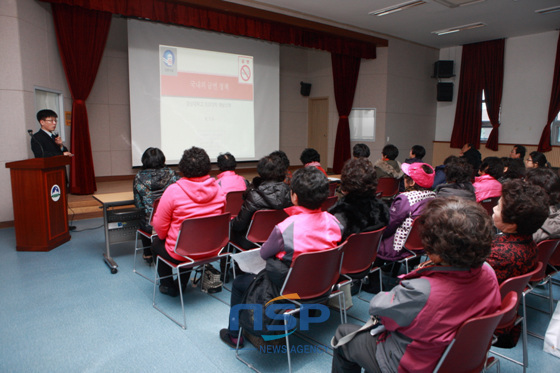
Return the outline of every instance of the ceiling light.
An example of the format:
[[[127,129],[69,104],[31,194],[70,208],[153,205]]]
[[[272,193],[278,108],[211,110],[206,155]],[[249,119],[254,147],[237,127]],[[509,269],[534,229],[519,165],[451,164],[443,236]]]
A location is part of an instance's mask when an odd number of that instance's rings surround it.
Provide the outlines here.
[[[560,11],[560,6],[556,6],[552,7],[543,9],[535,10],[535,13],[542,14],[547,14],[555,12]]]
[[[478,23],[475,23],[459,26],[449,28],[435,31],[432,31],[432,33],[437,35],[439,36],[447,34],[453,33],[470,29],[472,29],[486,26],[487,25],[481,22],[476,22]]]
[[[486,1],[484,0],[433,0],[436,2],[447,7],[452,8],[474,4],[476,3]]]
[[[420,0],[412,0],[414,1],[409,1],[399,4],[388,7],[375,11],[369,12],[368,15],[382,16],[397,12],[413,7],[420,5],[422,5],[426,3],[426,1]]]

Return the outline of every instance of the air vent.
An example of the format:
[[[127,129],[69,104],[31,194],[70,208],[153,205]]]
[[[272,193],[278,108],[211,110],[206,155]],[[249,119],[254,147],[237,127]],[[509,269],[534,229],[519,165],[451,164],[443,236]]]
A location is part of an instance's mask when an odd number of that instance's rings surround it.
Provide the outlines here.
[[[485,1],[486,0],[432,0],[440,4],[450,8],[454,8],[473,4]]]
[[[410,1],[395,5],[378,10],[374,11],[368,13],[369,15],[382,16],[390,14],[404,10],[410,8],[420,5],[422,5],[426,3],[426,1],[420,0],[413,0],[415,1]]]
[[[486,26],[487,25],[481,22],[476,22],[478,23],[474,23],[460,26],[452,27],[445,29],[434,31],[431,32],[439,36],[443,35],[457,32],[472,29]]]

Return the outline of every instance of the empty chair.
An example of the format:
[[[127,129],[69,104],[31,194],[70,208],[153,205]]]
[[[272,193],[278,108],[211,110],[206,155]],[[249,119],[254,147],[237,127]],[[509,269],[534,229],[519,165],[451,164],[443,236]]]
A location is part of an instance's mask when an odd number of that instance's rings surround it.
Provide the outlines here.
[[[254,243],[255,247],[260,247],[265,242],[276,225],[288,217],[287,213],[283,210],[258,210],[253,215],[246,237],[247,240]],[[233,241],[229,241],[233,246],[242,251],[244,251],[244,249]]]
[[[519,323],[522,323],[523,357],[523,362],[520,362],[494,351],[489,351],[492,353],[508,360],[523,367],[524,372],[528,365],[527,327],[526,318],[526,314],[525,291],[531,277],[540,272],[543,266],[542,262],[539,262],[537,266],[534,270],[523,275],[512,277],[503,282],[500,286],[500,292],[503,300],[509,292],[515,292],[518,296],[516,306],[509,312],[505,314],[496,329],[496,333],[502,330],[509,330]],[[519,315],[518,310],[520,302],[522,306],[522,316]]]
[[[394,196],[398,194],[399,180],[400,179],[383,177],[378,179],[378,183],[376,191],[377,193],[381,193],[380,197],[386,199],[390,199],[394,197]]]
[[[441,373],[449,372],[453,373],[472,372],[479,372],[483,370],[492,359],[488,359],[487,355],[495,328],[497,326],[504,315],[514,309],[517,303],[517,294],[512,291],[503,299],[500,310],[494,313],[484,316],[471,318],[463,323],[459,328],[453,340],[446,349],[434,371]],[[499,360],[494,361],[499,365]]]
[[[425,254],[423,245],[421,241],[420,232],[420,227],[416,218],[413,222],[412,227],[410,231],[404,244],[403,249],[409,252],[410,256],[403,258],[400,262],[404,261],[406,269],[406,273],[410,272],[409,261],[415,260],[419,263],[421,255]]]
[[[542,241],[537,244],[538,254],[538,261],[543,263],[543,265],[539,272],[535,273],[531,278],[528,285],[528,288],[525,293],[527,294],[531,293],[534,295],[549,299],[549,308],[547,312],[552,316],[554,305],[554,301],[552,293],[552,287],[550,281],[552,274],[547,275],[546,271],[550,259],[560,242],[559,238],[551,240],[546,240]],[[536,293],[532,293],[535,285],[546,285],[548,288],[548,296]],[[543,339],[543,337],[532,333],[529,334]]]
[[[230,213],[224,213],[224,214],[197,218],[187,219],[183,221],[174,250],[175,253],[185,258],[185,262],[180,264],[175,264],[164,259],[158,255],[156,262],[156,266],[153,295],[153,307],[165,315],[184,329],[186,329],[186,316],[183,298],[183,288],[179,274],[181,270],[186,270],[219,260],[223,257],[230,255],[222,253],[229,240],[229,233]],[[156,303],[156,290],[160,279],[157,269],[159,265],[166,265],[176,270],[179,284],[179,293],[183,316],[183,324],[161,309]]]

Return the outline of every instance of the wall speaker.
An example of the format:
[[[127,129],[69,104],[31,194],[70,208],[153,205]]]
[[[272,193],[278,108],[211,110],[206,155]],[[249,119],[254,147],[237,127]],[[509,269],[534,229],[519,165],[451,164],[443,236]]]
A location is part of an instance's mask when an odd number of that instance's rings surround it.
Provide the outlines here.
[[[438,78],[450,78],[455,76],[454,73],[454,61],[452,60],[439,60],[434,63],[434,73],[433,77]]]
[[[306,83],[302,81],[301,83],[300,81],[300,92],[302,96],[308,97],[310,94],[312,84],[310,83]]]
[[[447,102],[451,102],[453,99],[453,92],[454,84],[451,82],[439,82],[437,85],[437,101]]]

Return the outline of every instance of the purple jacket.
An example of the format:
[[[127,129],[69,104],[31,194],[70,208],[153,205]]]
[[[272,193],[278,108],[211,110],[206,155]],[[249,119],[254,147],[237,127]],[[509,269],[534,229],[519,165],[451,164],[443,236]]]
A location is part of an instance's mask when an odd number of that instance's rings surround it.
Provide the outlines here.
[[[383,238],[378,251],[378,257],[384,260],[396,261],[401,259],[408,255],[408,252],[402,250],[405,241],[412,226],[412,223],[415,218],[421,215],[426,205],[431,199],[435,198],[435,192],[428,190],[416,191],[404,192],[398,195],[393,202],[390,211],[390,218],[389,223],[383,234]]]

